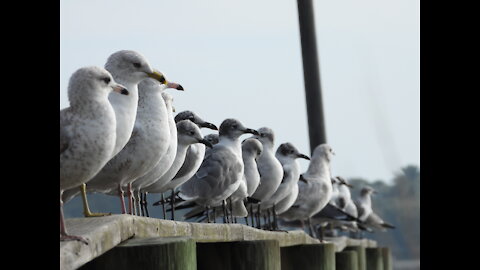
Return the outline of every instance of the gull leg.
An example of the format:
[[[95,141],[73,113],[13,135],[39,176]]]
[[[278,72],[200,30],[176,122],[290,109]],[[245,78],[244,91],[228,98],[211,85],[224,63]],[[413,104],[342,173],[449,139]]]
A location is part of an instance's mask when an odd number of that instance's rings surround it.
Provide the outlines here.
[[[171,198],[170,203],[172,212],[171,210],[171,220],[175,220],[174,214],[175,210],[175,206],[174,204],[175,200],[175,196],[174,189],[172,189],[171,192]]]
[[[229,215],[230,219],[230,223],[234,223],[233,211],[233,207],[231,198],[229,198],[229,203],[230,217]]]
[[[129,214],[132,215],[134,214],[133,211],[134,198],[132,189],[132,185],[130,182],[127,186],[128,189],[127,190],[128,197],[129,203]]]
[[[260,208],[260,204],[257,204],[257,228],[260,229],[261,229],[261,219]]]
[[[84,216],[87,217],[99,217],[104,216],[111,215],[111,213],[92,213],[89,208],[86,192],[86,184],[84,183],[83,182],[81,186],[80,186],[82,198],[84,212]]]
[[[252,227],[255,227],[254,220],[253,204],[250,204],[250,214]]]
[[[311,237],[315,238],[315,236],[313,228],[310,217],[308,218],[309,232],[309,233]]]
[[[137,198],[138,212],[137,212],[139,216],[145,216],[143,206],[142,199],[142,195],[140,191],[141,190],[137,190]]]
[[[214,206],[213,211],[213,223],[216,223],[216,209]]]
[[[272,209],[273,221],[273,230],[278,230],[279,228],[278,229],[277,217],[275,209],[275,204],[274,204]]]
[[[121,210],[122,214],[126,214],[126,208],[124,198],[124,192],[121,186],[121,184],[119,184],[118,187],[119,195],[121,202]]]
[[[223,218],[223,222],[224,224],[227,223],[227,217],[226,206],[226,202],[224,199],[222,202]]]
[[[80,241],[88,245],[88,241],[82,237],[80,236],[69,235],[66,230],[65,222],[64,218],[63,207],[62,192],[60,192],[60,241],[68,241],[73,240]]]
[[[210,223],[210,213],[209,212],[210,208],[208,205],[206,208],[207,222],[208,223]]]
[[[148,204],[147,197],[148,192],[144,192],[144,197],[143,202],[146,216],[149,217],[148,206],[147,208]]]
[[[163,215],[163,219],[166,219],[166,213],[165,202],[164,195],[165,194],[161,193],[161,199],[162,207]]]

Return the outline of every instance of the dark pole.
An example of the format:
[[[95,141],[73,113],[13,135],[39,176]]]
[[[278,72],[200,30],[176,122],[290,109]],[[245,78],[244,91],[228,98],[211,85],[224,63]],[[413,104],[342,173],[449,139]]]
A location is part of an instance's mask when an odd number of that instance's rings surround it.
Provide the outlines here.
[[[326,143],[326,138],[322,100],[320,79],[315,30],[313,5],[312,0],[297,0],[298,8],[302,53],[305,88],[309,130],[310,148],[312,153],[314,149],[318,144]]]

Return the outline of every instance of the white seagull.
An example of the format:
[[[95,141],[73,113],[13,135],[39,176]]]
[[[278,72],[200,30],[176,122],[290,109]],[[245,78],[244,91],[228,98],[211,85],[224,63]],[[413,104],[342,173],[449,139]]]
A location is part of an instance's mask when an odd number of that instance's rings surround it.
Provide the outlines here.
[[[81,237],[67,234],[64,219],[62,194],[64,190],[74,188],[86,183],[109,161],[115,146],[117,125],[114,110],[107,96],[113,91],[125,95],[130,94],[123,86],[115,82],[108,71],[99,67],[86,67],[78,70],[71,76],[68,88],[68,95],[70,107],[60,110],[60,240],[78,240],[88,243]]]

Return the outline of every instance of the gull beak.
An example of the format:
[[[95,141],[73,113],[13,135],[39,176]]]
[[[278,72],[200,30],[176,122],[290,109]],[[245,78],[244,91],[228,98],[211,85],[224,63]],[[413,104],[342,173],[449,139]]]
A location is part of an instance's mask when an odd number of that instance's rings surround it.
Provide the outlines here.
[[[307,183],[307,180],[303,177],[303,173],[302,176],[301,174],[299,180],[304,182]]]
[[[199,125],[202,127],[208,128],[214,130],[218,130],[218,128],[213,124],[208,122],[204,122]]]
[[[298,154],[297,155],[298,158],[302,158],[307,160],[311,160],[309,159],[311,158],[303,154],[300,153]]]
[[[173,107],[172,105],[172,110],[175,114],[176,110],[174,106]]]
[[[346,183],[344,184],[351,189],[354,189],[354,186],[350,184]]]
[[[203,144],[210,148],[213,148],[213,146],[209,141],[202,138],[203,139],[198,140],[198,142]]]
[[[250,133],[257,136],[259,135],[259,132],[253,129],[248,128],[244,130],[244,133]]]
[[[168,89],[169,88],[175,89],[180,91],[184,91],[184,89],[181,85],[177,83],[171,82],[166,81],[166,85]]]
[[[152,73],[148,73],[148,72],[145,74],[149,75],[147,76],[158,81],[162,84],[165,84],[166,82],[166,80],[164,76],[161,72],[157,71],[153,71]]]
[[[112,86],[113,91],[123,95],[129,95],[129,93],[127,89],[121,85],[117,84],[118,85]]]

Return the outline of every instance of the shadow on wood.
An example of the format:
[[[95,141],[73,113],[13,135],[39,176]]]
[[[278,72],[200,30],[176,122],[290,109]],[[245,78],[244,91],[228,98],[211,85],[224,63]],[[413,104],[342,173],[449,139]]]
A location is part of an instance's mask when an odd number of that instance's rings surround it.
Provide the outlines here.
[[[367,248],[365,249],[366,255],[366,260],[367,270],[383,270],[383,256],[382,249],[380,248]]]
[[[78,269],[85,270],[98,270],[102,269],[129,270],[137,269],[148,270],[158,269],[173,270],[196,270],[196,245],[194,241],[188,238],[182,237],[175,237],[167,238],[155,237],[153,238],[136,238],[125,241],[119,245],[102,255],[86,264]]]
[[[200,270],[280,270],[280,249],[278,241],[274,240],[260,240],[258,241],[244,241],[226,242],[204,243],[197,242],[197,269]]]
[[[333,243],[326,243],[324,244],[318,244],[298,245],[286,247],[281,247],[281,266],[282,270],[296,270],[300,269],[305,270],[315,269],[322,270],[335,270],[335,247]]]
[[[348,246],[343,250],[346,251],[354,251],[357,253],[358,265],[358,270],[365,270],[367,269],[366,262],[366,254],[365,247],[359,246]]]
[[[357,252],[355,251],[343,251],[341,252],[337,252],[335,255],[336,266],[336,270],[358,270],[358,259]]]

